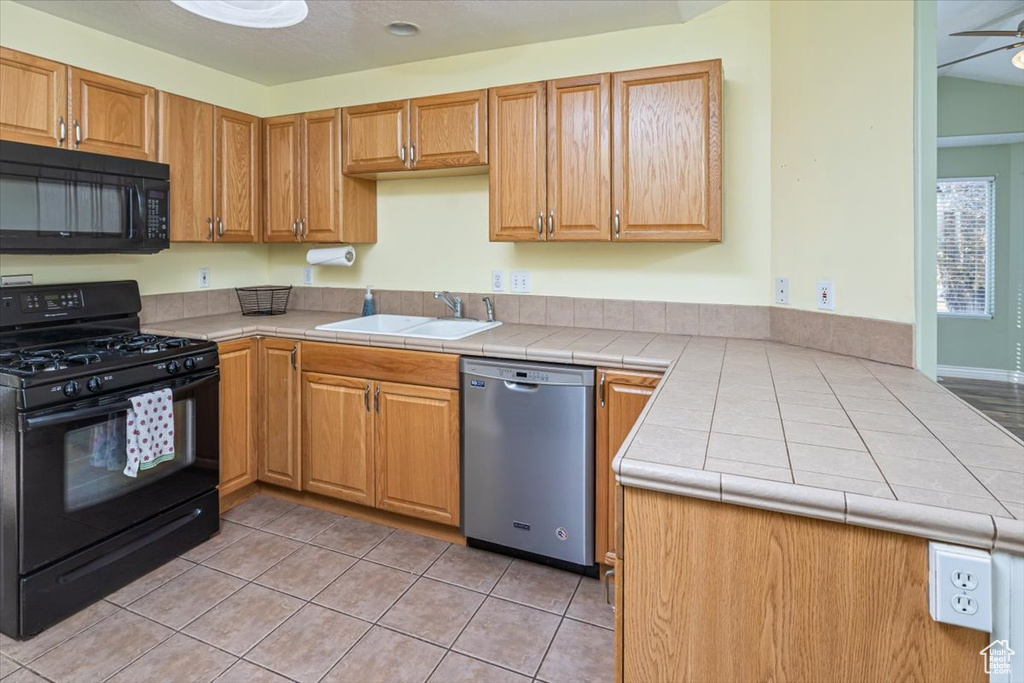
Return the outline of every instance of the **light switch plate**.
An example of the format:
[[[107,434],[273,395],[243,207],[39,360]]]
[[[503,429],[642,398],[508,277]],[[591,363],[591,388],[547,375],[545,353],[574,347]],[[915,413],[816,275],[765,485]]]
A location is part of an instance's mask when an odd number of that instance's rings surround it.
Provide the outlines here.
[[[312,266],[305,266],[303,270],[303,285],[313,285],[313,270]]]
[[[198,279],[197,283],[199,288],[210,288],[210,269],[207,267],[201,267],[198,271]]]
[[[977,549],[929,542],[929,607],[932,618],[937,621],[988,632],[992,631],[992,571],[991,554]]]
[[[775,304],[788,305],[790,302],[789,278],[775,278]]]
[[[511,271],[511,291],[514,293],[530,293],[530,271]]]

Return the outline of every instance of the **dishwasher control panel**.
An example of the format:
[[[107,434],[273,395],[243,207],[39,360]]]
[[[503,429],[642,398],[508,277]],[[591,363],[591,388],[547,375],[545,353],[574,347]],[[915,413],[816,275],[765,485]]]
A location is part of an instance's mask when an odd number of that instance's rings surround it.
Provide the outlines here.
[[[498,372],[502,379],[526,382],[546,382],[550,380],[550,375],[546,372],[542,372],[534,370],[525,370],[506,368],[498,368]]]

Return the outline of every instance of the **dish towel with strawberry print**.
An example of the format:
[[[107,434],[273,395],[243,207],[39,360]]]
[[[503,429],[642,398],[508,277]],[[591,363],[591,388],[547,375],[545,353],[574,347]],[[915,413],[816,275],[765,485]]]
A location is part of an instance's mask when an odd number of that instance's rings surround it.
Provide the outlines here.
[[[168,388],[130,398],[132,408],[127,412],[126,425],[126,464],[123,474],[132,478],[136,477],[139,470],[146,470],[160,463],[174,459],[175,433],[172,390]]]

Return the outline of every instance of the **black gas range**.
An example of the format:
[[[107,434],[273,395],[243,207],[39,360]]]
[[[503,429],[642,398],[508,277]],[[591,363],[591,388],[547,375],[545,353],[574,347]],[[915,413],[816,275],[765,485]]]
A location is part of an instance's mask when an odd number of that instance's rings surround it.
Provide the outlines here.
[[[0,558],[0,631],[15,638],[30,636],[106,595],[213,535],[219,527],[216,486],[219,478],[219,380],[217,346],[210,341],[142,334],[139,327],[140,295],[135,281],[0,288]],[[134,401],[163,395],[173,420],[173,442],[155,465],[133,472],[128,465]]]

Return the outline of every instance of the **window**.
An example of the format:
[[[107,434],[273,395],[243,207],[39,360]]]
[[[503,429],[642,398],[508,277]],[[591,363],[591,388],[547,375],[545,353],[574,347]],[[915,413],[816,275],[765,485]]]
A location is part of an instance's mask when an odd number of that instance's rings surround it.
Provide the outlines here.
[[[937,259],[937,311],[942,315],[965,317],[993,317],[993,265],[994,178],[954,178],[939,180],[937,187],[938,248]]]

